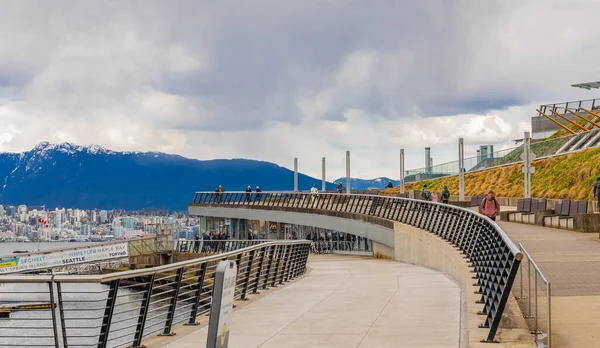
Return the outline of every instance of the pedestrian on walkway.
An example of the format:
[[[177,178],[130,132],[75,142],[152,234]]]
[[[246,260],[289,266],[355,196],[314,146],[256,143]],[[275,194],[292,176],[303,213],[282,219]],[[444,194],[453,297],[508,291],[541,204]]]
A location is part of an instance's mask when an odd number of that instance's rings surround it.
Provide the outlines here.
[[[195,234],[194,243],[194,252],[197,253],[199,252],[200,246],[200,238],[198,234]]]
[[[597,212],[600,212],[600,177],[597,177],[597,180],[594,186],[594,198],[598,199],[597,200]]]
[[[421,193],[421,197],[423,200],[430,201],[431,199],[431,193],[428,189],[426,183],[424,186],[423,184],[423,189]]]
[[[251,186],[248,185],[246,191],[246,202],[250,202],[251,198],[251,195],[252,191]]]
[[[495,196],[494,191],[490,190],[487,195],[482,201],[480,208],[482,214],[490,218],[491,220],[496,221],[496,217],[500,210],[500,205]]]
[[[310,191],[311,193],[311,204],[314,204],[315,203],[318,195],[318,188],[317,190],[316,185],[313,185]]]
[[[443,188],[441,195],[441,199],[442,203],[447,204],[448,204],[450,196],[450,192],[446,184],[445,185],[444,183]]]

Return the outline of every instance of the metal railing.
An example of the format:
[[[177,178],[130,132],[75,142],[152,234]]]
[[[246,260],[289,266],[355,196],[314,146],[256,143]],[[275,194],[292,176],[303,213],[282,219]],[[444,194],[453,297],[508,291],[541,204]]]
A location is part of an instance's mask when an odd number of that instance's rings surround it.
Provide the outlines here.
[[[355,218],[355,214],[367,215],[400,222],[426,230],[448,241],[460,250],[471,263],[474,270],[474,277],[477,281],[478,293],[482,295],[478,303],[483,305],[481,313],[486,318],[480,327],[489,329],[486,341],[493,342],[523,254],[498,225],[488,218],[471,210],[449,205],[418,200],[386,196],[333,194],[316,194],[296,192],[262,192],[260,198],[246,200],[246,192],[196,192],[191,206],[217,207],[222,206],[255,209],[277,209],[301,213],[324,214],[335,211],[338,218],[348,212],[347,218]]]
[[[331,253],[336,251],[351,252],[372,252],[373,250],[372,246],[369,240],[365,239],[361,242],[341,241],[313,241],[311,244],[311,252],[316,254],[320,254]]]
[[[522,265],[519,276],[519,294],[516,298],[520,306],[531,332],[539,343],[545,344],[547,348],[551,348],[551,283],[546,278],[538,266],[527,251],[523,245],[519,242],[519,246],[525,257],[523,262],[527,261],[527,266]],[[539,278],[542,284],[537,283]],[[531,267],[535,272],[532,273]]]
[[[271,241],[269,240],[216,240],[204,240],[186,239],[184,240],[180,239],[175,241],[174,246],[174,250],[183,253],[193,253],[212,254],[232,251]]]
[[[248,295],[290,280],[304,273],[311,242],[304,240],[267,242],[229,252],[164,266],[98,276],[38,275],[10,275],[0,276],[0,302],[4,303],[5,309],[0,312],[0,347],[142,347],[143,338],[154,334],[173,335],[173,325],[185,322],[190,325],[196,325],[196,318],[210,310],[216,265],[222,260],[235,260],[238,265],[235,299],[246,299]],[[16,309],[12,313],[8,307]]]

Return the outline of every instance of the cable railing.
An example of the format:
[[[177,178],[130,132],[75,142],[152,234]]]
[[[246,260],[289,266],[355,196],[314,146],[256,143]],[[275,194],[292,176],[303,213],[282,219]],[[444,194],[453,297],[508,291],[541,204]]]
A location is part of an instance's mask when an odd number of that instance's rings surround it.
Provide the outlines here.
[[[216,266],[222,260],[233,260],[239,265],[234,299],[246,299],[249,294],[284,283],[305,273],[310,246],[310,240],[264,242],[248,247],[206,257],[158,267],[94,276],[42,275],[10,275],[0,276],[0,301],[5,307],[0,313],[0,347],[142,347],[143,338],[156,334],[173,335],[173,327],[178,324],[196,325],[196,318],[210,311]]]
[[[525,257],[526,265],[522,265],[519,276],[519,286],[517,300],[522,310],[531,332],[539,343],[544,344],[547,348],[551,348],[551,283],[544,275],[523,245],[519,242],[519,246]]]
[[[383,196],[365,195],[289,192],[263,192],[248,199],[245,192],[197,192],[190,206],[243,208],[252,209],[281,210],[299,213],[326,214],[334,212],[337,217],[356,218],[356,214],[365,215],[401,222],[430,232],[448,241],[462,252],[472,265],[480,299],[476,302],[482,305],[481,315],[485,318],[480,327],[489,329],[486,341],[493,342],[498,328],[523,254],[495,222],[473,211],[455,206],[405,198]]]

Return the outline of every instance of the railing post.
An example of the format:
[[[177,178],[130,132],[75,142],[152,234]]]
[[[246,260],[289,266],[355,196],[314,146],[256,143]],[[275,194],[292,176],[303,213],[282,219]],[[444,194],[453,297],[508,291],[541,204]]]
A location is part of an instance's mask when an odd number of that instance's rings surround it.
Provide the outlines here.
[[[61,283],[57,282],[56,284],[57,288],[57,294],[59,309],[60,319],[62,332],[63,340],[63,344],[64,348],[67,348],[68,346],[67,334],[66,327],[63,302],[62,295]],[[53,328],[56,330],[56,327]]]
[[[246,272],[245,279],[242,291],[241,298],[242,300],[246,300],[247,291],[250,280],[252,270],[253,262],[255,256],[256,250],[251,250],[250,253],[248,264]]]
[[[155,277],[155,273],[148,276],[148,282],[145,287],[142,302],[140,307],[140,311],[138,317],[138,321],[133,341],[132,348],[142,347],[141,341],[142,342],[144,327],[145,329],[146,320],[149,308],[150,300],[152,293],[153,285]]]
[[[268,251],[268,247],[262,247],[262,252],[259,263],[259,267],[257,271],[255,283],[253,291],[253,294],[257,294],[260,280],[260,276],[262,272],[264,263],[265,256]]]
[[[167,317],[163,333],[158,336],[173,336],[176,334],[171,332],[173,320],[175,313],[176,306],[178,301],[178,297],[181,285],[183,273],[183,267],[179,267],[177,271],[174,283],[175,283],[175,287],[170,303],[168,310]]]
[[[185,325],[198,325],[196,318],[198,314],[198,309],[201,299],[204,283],[205,276],[207,267],[207,262],[204,262],[200,267],[198,274],[198,280],[197,280],[195,296],[194,295],[195,300],[190,313],[190,317],[188,323]]]
[[[287,247],[288,253],[287,251],[287,256],[284,262],[285,265],[281,276],[282,282],[286,282],[290,280],[290,272],[292,265],[292,259],[294,251],[294,246],[292,245],[288,245]]]
[[[53,281],[49,281],[48,284],[51,309],[51,313],[53,326],[53,332],[55,347],[59,348],[59,343],[57,326],[55,302],[54,293],[54,285]],[[63,326],[63,331],[64,329],[64,324]]]
[[[269,254],[269,262],[267,267],[267,271],[265,277],[264,283],[262,289],[267,289],[270,274],[274,258],[275,258],[275,254],[276,246],[270,246],[268,250],[269,251],[268,256]]]
[[[120,282],[120,279],[118,279],[110,282],[110,288],[108,293],[107,298],[105,309],[103,317],[103,321],[98,339],[98,343],[97,348],[107,348],[107,342],[114,309],[117,299],[117,295]]]
[[[551,326],[551,283],[547,281],[547,312],[548,320],[547,318],[548,324],[547,322],[548,328],[548,336],[547,338],[548,348],[551,348],[551,338],[552,336],[551,331],[552,333]]]
[[[283,247],[281,245],[277,248],[278,254],[275,268],[274,279],[273,277],[272,287],[276,287],[277,279],[280,267],[282,256],[283,251],[282,250]]]

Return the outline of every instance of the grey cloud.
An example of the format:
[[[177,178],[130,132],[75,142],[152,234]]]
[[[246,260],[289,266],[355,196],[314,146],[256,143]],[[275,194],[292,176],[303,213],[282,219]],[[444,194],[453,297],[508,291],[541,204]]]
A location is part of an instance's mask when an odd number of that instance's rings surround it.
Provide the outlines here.
[[[393,144],[378,141],[378,135],[401,130],[385,128],[395,121],[418,123],[424,116],[432,124],[437,117],[468,113],[487,114],[490,110],[590,96],[594,93],[571,89],[570,84],[600,78],[600,70],[595,59],[600,49],[594,42],[599,26],[594,16],[600,5],[588,2],[582,8],[569,1],[518,0],[464,1],[433,0],[429,1],[294,1],[268,0],[260,1],[52,1],[5,1],[0,16],[0,104],[0,124],[4,125],[2,149],[21,150],[43,140],[85,143],[96,142],[118,149],[169,150],[196,157],[252,155],[262,159],[283,161],[290,153],[339,151],[351,147],[355,138],[364,137],[372,141],[355,145],[357,151],[382,153],[385,146],[413,146],[418,149],[429,143],[455,142],[444,138],[444,125],[406,136],[398,136]],[[513,125],[499,130],[493,125],[473,126],[472,137],[485,133],[510,140],[532,114],[502,112],[505,123]],[[383,128],[368,128],[374,135],[352,126],[354,110],[366,116],[365,126],[371,123]],[[580,19],[577,26],[552,26],[546,21],[563,16]],[[291,140],[275,148],[272,139],[274,130],[287,132]],[[331,120],[336,127],[316,132]]]

